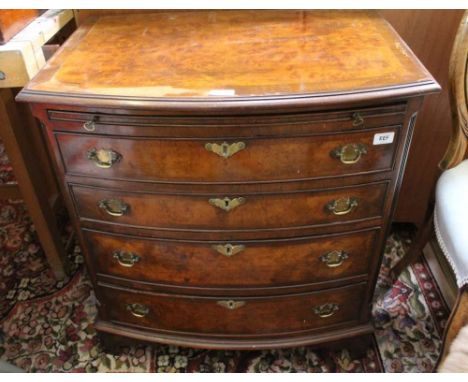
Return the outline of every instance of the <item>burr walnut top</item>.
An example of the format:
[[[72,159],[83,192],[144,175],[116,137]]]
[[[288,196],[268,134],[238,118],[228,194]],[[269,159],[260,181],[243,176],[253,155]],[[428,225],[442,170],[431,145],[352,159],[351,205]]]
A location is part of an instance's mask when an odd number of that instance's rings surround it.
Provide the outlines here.
[[[38,101],[38,94],[43,96],[124,100],[199,101],[213,102],[252,99],[318,98],[323,96],[363,94],[367,92],[405,89],[414,95],[436,90],[438,85],[397,34],[377,13],[370,11],[223,11],[171,12],[98,17],[82,25],[23,91],[18,99]]]

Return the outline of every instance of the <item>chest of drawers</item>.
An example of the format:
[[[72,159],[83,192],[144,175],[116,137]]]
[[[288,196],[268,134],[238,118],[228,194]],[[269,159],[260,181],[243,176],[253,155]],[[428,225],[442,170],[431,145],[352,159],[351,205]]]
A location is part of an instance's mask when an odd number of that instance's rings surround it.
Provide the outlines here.
[[[243,349],[320,343],[372,332],[370,304],[418,110],[425,94],[439,90],[438,85],[386,22],[373,12],[306,11],[220,11],[101,17],[82,26],[17,98],[29,102],[42,129],[80,240],[99,304],[96,330],[142,340],[202,347]]]

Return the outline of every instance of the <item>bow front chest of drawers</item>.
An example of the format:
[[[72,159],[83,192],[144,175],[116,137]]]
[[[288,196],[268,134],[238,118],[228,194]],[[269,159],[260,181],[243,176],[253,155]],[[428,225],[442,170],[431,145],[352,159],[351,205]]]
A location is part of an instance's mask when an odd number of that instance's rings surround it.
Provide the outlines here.
[[[372,332],[370,305],[417,113],[425,94],[439,90],[439,86],[386,22],[373,12],[313,11],[217,11],[213,12],[181,12],[101,17],[83,24],[17,98],[29,102],[41,126],[81,242],[98,301],[97,331],[144,340],[201,347],[242,349],[313,344]]]

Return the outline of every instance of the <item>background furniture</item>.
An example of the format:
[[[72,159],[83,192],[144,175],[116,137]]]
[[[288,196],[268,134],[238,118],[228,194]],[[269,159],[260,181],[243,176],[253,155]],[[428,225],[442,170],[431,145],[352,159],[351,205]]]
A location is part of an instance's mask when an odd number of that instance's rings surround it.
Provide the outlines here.
[[[449,351],[444,358],[437,370],[439,372],[462,373],[468,373],[468,326],[464,326],[458,333],[456,337],[451,344]]]
[[[55,10],[46,12],[13,37],[9,34],[10,40],[0,47],[0,135],[13,168],[14,175],[18,183],[0,185],[0,198],[20,198],[25,201],[46,256],[57,278],[63,278],[66,270],[66,253],[57,220],[57,213],[62,205],[56,180],[51,169],[50,161],[44,148],[44,141],[36,122],[27,107],[14,101],[19,88],[26,84],[40,69],[46,63],[46,57],[73,31],[73,11]],[[43,47],[52,42],[44,55]]]
[[[396,268],[396,276],[409,263],[416,259],[429,238],[434,225],[437,239],[441,249],[452,269],[458,286],[458,296],[446,329],[444,341],[444,347],[441,357],[445,357],[449,347],[455,337],[462,327],[468,324],[468,220],[468,205],[466,201],[466,193],[468,189],[468,160],[463,160],[466,156],[468,131],[468,101],[467,97],[468,83],[467,71],[468,67],[468,10],[462,18],[454,44],[450,58],[449,76],[450,80],[450,96],[452,115],[452,134],[447,151],[439,166],[443,172],[438,180],[435,192],[432,197],[433,201],[428,209],[427,218],[408,254]]]
[[[18,100],[31,102],[34,114],[44,126],[64,195],[78,231],[99,302],[98,331],[144,340],[216,348],[251,348],[292,346],[338,340],[372,332],[370,304],[416,118],[424,94],[437,91],[439,86],[383,19],[373,12],[315,11],[235,11],[227,12],[185,12],[106,17],[84,23],[38,75],[19,93]]]
[[[0,13],[0,44],[4,44],[25,27],[37,17],[39,16],[40,12],[39,10],[29,9],[3,9]]]
[[[445,156],[440,164],[441,169],[445,170],[437,183],[434,222],[438,241],[443,252],[453,269],[459,289],[458,296],[446,329],[442,359],[447,353],[450,345],[462,327],[468,325],[468,220],[468,205],[466,201],[466,192],[468,188],[468,162],[466,158],[468,142],[468,100],[467,96],[468,86],[468,10],[463,16],[454,45],[450,63],[450,79],[453,126],[452,135],[448,149]]]

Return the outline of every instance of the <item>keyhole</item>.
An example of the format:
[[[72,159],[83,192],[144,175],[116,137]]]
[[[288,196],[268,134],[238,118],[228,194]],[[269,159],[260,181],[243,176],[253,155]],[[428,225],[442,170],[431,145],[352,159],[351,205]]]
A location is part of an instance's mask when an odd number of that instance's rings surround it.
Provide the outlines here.
[[[229,309],[233,309],[234,307],[234,301],[229,301],[228,303],[228,307]]]
[[[226,252],[229,256],[231,254],[232,250],[231,246],[227,246],[226,248]]]
[[[226,208],[229,207],[229,200],[224,200],[225,206]]]

